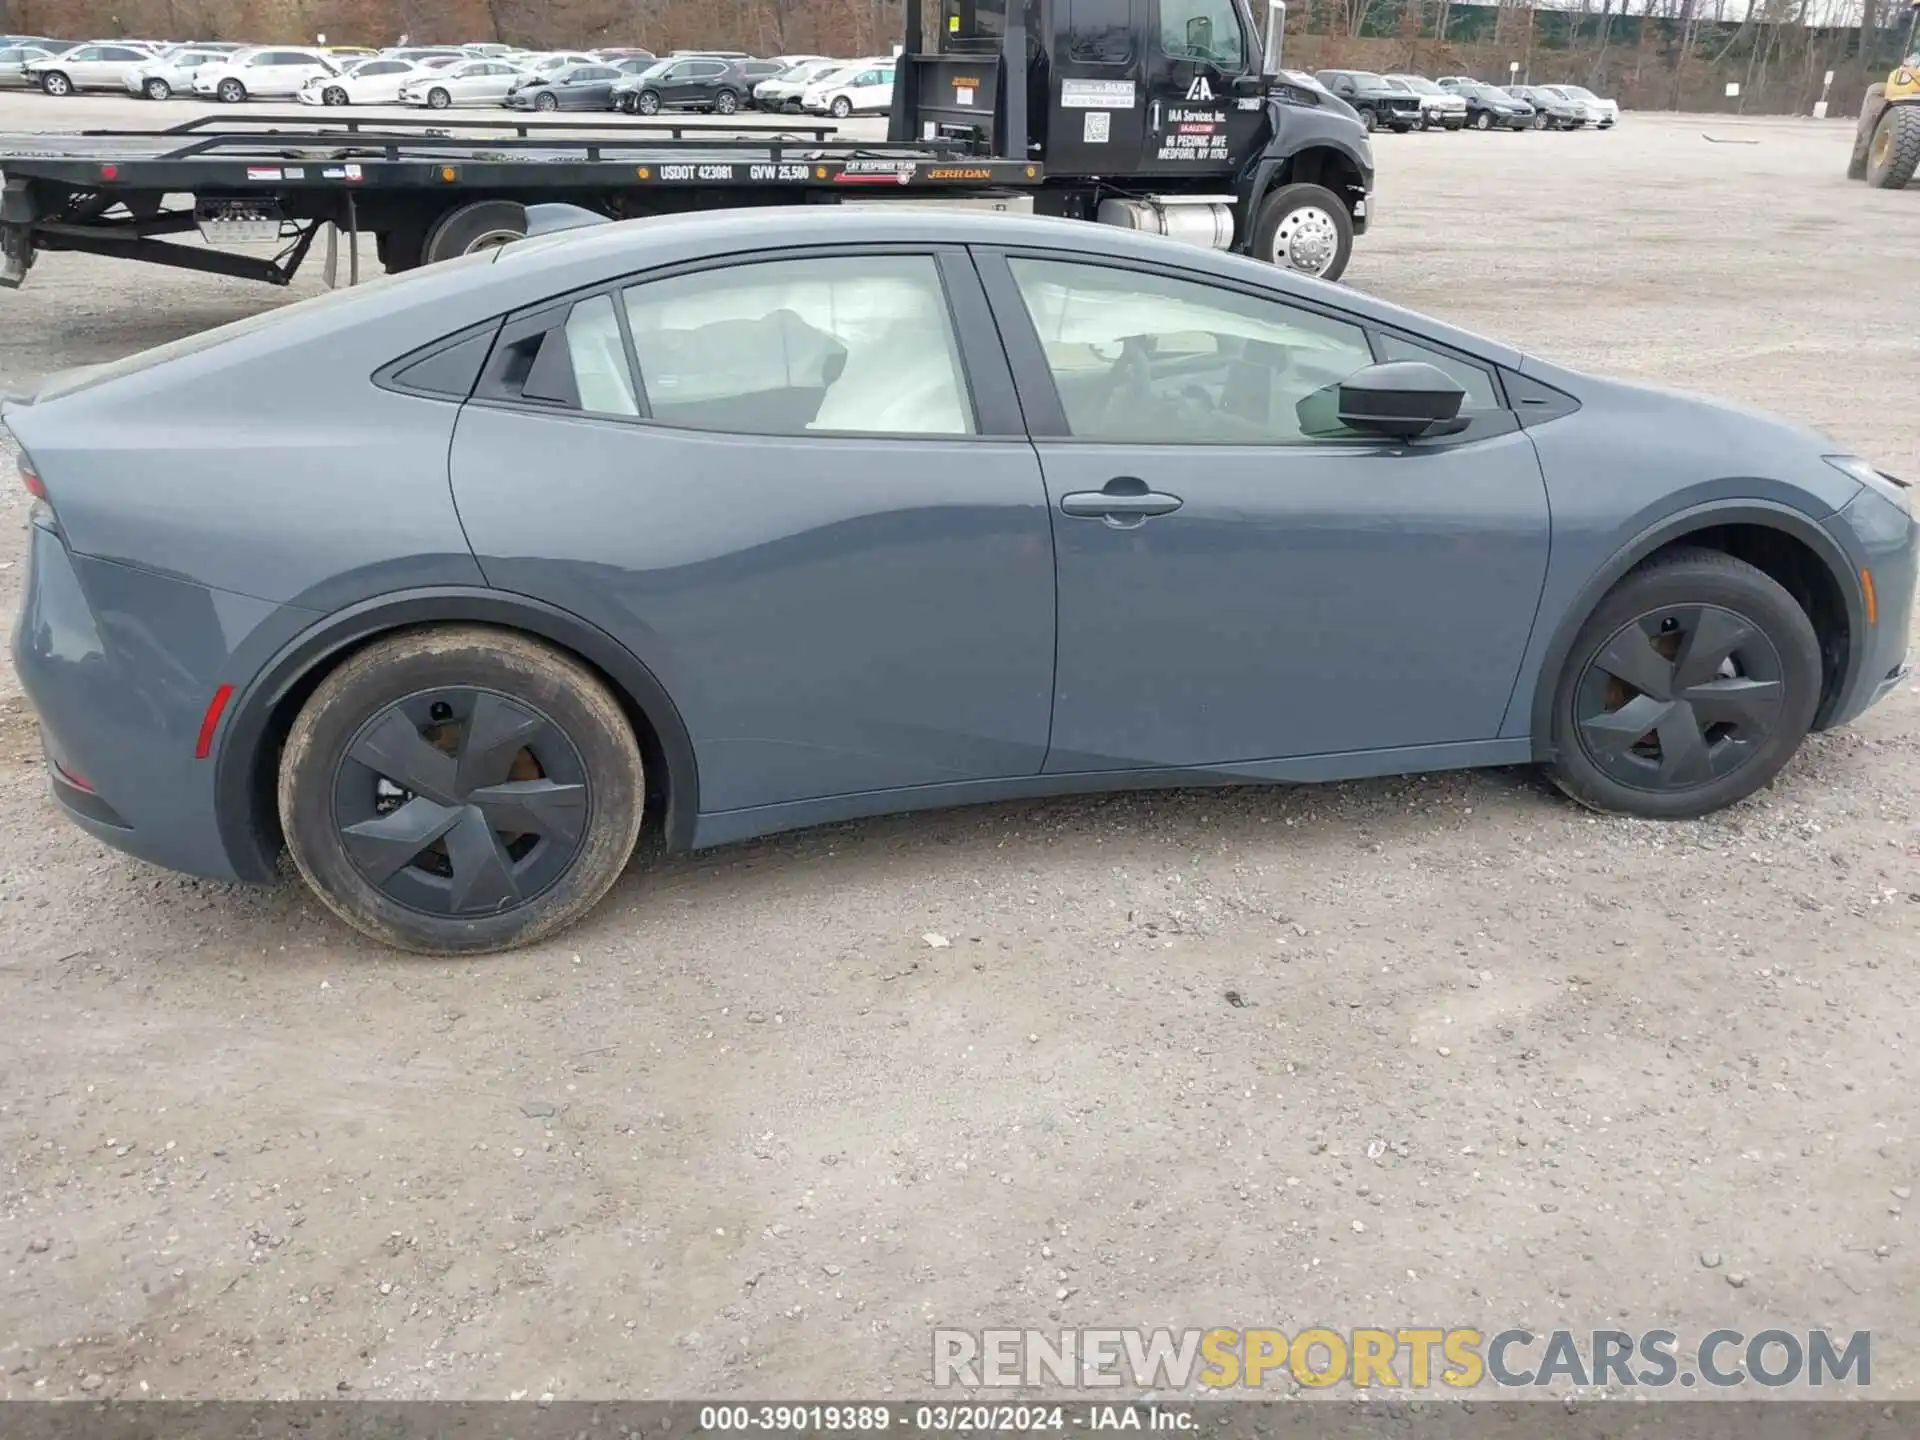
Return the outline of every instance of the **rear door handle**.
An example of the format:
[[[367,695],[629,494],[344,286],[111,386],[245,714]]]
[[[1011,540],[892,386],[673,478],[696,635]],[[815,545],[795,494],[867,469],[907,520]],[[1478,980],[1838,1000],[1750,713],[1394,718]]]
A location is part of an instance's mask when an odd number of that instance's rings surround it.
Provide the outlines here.
[[[1138,522],[1146,518],[1168,514],[1180,508],[1183,503],[1181,497],[1150,490],[1144,482],[1135,477],[1116,477],[1098,491],[1076,492],[1063,496],[1060,503],[1062,513],[1075,518],[1105,519],[1117,522]]]

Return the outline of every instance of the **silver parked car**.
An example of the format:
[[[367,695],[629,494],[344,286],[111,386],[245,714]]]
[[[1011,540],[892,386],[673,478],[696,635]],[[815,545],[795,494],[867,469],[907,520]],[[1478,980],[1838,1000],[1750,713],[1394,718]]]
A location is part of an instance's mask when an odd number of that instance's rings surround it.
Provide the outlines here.
[[[649,810],[670,853],[883,812],[1137,787],[1316,781],[1531,761],[1585,806],[1653,819],[1696,816],[1753,795],[1789,763],[1808,731],[1847,723],[1903,681],[1917,549],[1909,489],[1815,432],[1739,408],[1572,371],[1362,294],[1244,258],[1087,223],[936,211],[797,206],[585,225],[349,288],[53,380],[5,411],[34,503],[14,663],[39,716],[52,792],[65,815],[112,845],[189,872],[270,881],[281,845],[327,907],[373,937],[428,953],[484,952],[537,939],[586,914],[626,868]]]
[[[165,101],[179,94],[191,95],[194,75],[204,65],[229,60],[229,53],[221,50],[176,49],[130,69],[125,84],[127,91],[157,101]]]
[[[0,48],[0,88],[37,88],[39,81],[28,72],[27,66],[30,61],[48,58],[51,52],[36,45],[19,44]]]
[[[151,62],[153,55],[149,49],[127,42],[95,42],[78,46],[61,54],[27,62],[26,71],[32,82],[50,96],[61,97],[85,90],[124,90],[128,74],[136,67]]]

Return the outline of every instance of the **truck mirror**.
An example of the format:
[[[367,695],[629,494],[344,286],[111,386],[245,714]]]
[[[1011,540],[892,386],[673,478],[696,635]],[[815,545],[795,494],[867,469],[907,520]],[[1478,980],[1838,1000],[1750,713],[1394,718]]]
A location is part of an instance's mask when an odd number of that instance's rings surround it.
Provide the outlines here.
[[[1210,17],[1198,16],[1189,19],[1186,26],[1186,44],[1191,56],[1195,58],[1212,54],[1212,25]]]
[[[1282,69],[1283,46],[1286,16],[1286,5],[1283,0],[1270,0],[1264,37],[1262,73],[1267,76],[1277,76]]]

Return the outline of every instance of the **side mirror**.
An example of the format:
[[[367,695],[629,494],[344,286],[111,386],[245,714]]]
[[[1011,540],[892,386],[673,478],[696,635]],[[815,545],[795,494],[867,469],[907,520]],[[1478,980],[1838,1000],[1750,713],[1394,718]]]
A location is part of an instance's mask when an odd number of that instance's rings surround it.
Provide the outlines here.
[[[1454,432],[1462,427],[1457,417],[1466,391],[1439,368],[1423,361],[1397,361],[1366,366],[1338,383],[1303,397],[1295,408],[1304,434],[1315,436],[1355,433],[1404,440]]]
[[[1244,74],[1233,76],[1231,90],[1236,97],[1249,97],[1261,95],[1263,88],[1261,76]]]

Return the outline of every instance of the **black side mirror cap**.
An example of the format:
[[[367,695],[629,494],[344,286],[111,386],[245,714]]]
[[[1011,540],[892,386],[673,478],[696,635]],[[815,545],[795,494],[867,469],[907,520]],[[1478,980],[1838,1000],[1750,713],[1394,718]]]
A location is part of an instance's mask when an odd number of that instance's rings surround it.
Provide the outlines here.
[[[1237,97],[1249,97],[1261,94],[1263,88],[1262,77],[1255,75],[1239,75],[1232,78],[1231,91]]]
[[[1344,432],[1402,440],[1454,433],[1465,426],[1458,416],[1466,391],[1442,370],[1424,361],[1395,361],[1366,366],[1337,384],[1303,398],[1295,407],[1305,434],[1328,434],[1330,419]]]

